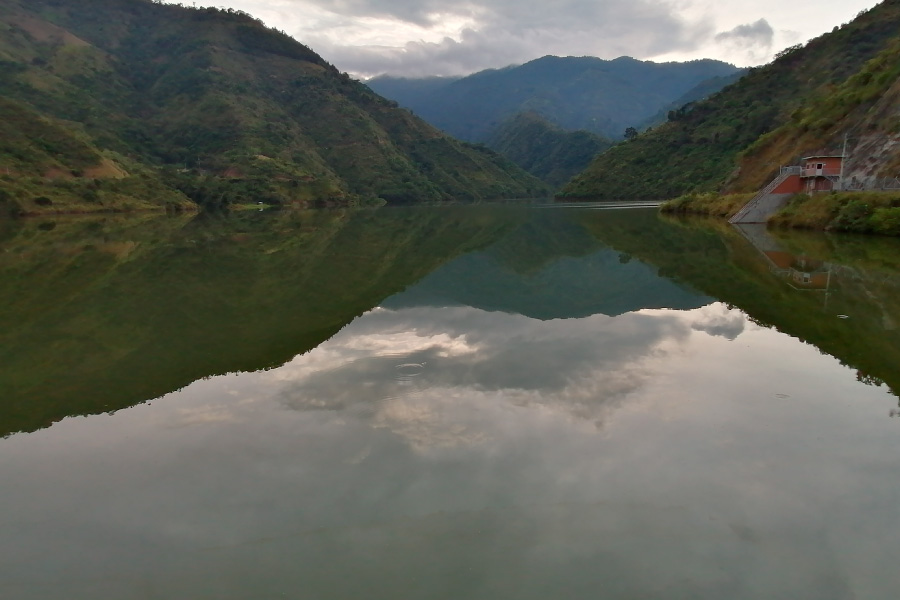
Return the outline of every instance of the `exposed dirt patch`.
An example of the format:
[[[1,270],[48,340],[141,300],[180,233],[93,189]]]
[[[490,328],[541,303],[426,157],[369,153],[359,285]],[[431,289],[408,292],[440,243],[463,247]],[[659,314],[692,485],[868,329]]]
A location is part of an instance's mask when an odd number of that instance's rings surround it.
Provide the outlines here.
[[[88,47],[92,45],[63,29],[45,21],[25,15],[17,15],[11,18],[12,23],[21,28],[38,41],[46,43],[82,47]]]
[[[99,179],[124,179],[129,174],[113,161],[104,157],[98,165],[84,169],[84,177]]]
[[[57,179],[70,180],[75,178],[69,170],[56,167],[48,169],[43,173],[43,177],[47,179]]]

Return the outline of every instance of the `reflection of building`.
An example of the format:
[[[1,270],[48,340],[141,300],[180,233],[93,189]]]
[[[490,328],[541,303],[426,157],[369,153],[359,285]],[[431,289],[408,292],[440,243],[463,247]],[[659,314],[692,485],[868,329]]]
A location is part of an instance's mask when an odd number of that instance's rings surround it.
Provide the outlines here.
[[[761,250],[764,256],[769,259],[774,273],[786,279],[788,283],[797,289],[812,290],[827,290],[830,282],[830,267],[822,261],[803,256],[797,256],[783,251]]]
[[[752,245],[766,258],[772,272],[786,281],[786,283],[795,289],[813,291],[828,291],[831,283],[831,265],[823,261],[811,258],[804,255],[796,255],[784,250],[776,240],[769,235],[764,225],[742,225],[737,228]]]

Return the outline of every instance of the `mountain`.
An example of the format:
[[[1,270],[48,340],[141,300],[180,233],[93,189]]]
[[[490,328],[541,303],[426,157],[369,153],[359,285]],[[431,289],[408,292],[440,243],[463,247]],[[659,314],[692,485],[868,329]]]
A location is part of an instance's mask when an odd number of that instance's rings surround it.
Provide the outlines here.
[[[636,126],[705,80],[734,74],[738,68],[720,61],[704,60],[681,63],[654,63],[626,57],[610,60],[588,57],[567,57],[545,56],[522,65],[484,71],[456,80],[399,80],[395,78],[375,78],[367,82],[371,88],[409,108],[432,124],[461,139],[477,142],[486,141],[500,123],[520,112],[534,112],[566,130],[586,130],[606,137],[619,139],[627,127]]]
[[[611,146],[613,142],[587,131],[567,131],[553,124],[539,114],[532,112],[525,112],[516,115],[500,124],[486,141],[486,145],[495,150],[528,172],[557,189],[586,168],[597,154]]]
[[[439,93],[443,88],[462,78],[451,76],[435,76],[416,78],[395,77],[387,75],[383,75],[366,81],[369,87],[384,97],[397,101],[405,107],[420,106],[427,102],[429,98]]]
[[[886,0],[844,25],[802,46],[792,47],[779,54],[771,64],[751,70],[748,75],[709,98],[671,112],[667,123],[599,155],[585,171],[571,181],[559,195],[566,198],[669,198],[690,192],[714,191],[741,192],[755,191],[773,178],[781,165],[795,164],[799,154],[825,148],[840,148],[846,134],[851,143],[850,151],[860,175],[895,174],[900,164],[897,154],[898,36],[900,29],[900,0]]]
[[[702,81],[677,99],[663,107],[654,115],[639,124],[636,128],[642,130],[660,125],[669,119],[670,114],[687,104],[703,100],[735,82],[748,73],[748,69],[741,69],[732,74],[714,77]]]
[[[545,192],[542,184],[493,152],[455,140],[335,69],[309,48],[239,11],[162,4],[149,0],[0,0],[0,113],[4,116],[0,146],[0,198],[7,212],[144,208],[167,205],[178,208],[193,202],[214,206],[237,201],[354,203],[379,199],[403,202],[533,196]]]

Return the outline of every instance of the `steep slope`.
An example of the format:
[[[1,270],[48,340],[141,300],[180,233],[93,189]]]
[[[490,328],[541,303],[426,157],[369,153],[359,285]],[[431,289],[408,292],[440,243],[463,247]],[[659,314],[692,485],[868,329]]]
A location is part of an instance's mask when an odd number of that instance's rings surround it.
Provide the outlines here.
[[[509,159],[530,173],[556,188],[562,185],[585,168],[598,153],[606,149],[611,145],[610,141],[587,131],[566,131],[554,125],[536,113],[528,112],[519,114],[503,122],[486,141],[486,145]]]
[[[808,103],[793,112],[787,122],[760,138],[739,157],[740,170],[729,186],[735,188],[750,188],[762,185],[771,174],[770,164],[797,164],[799,155],[812,149],[829,148],[841,153],[845,139],[848,160],[844,170],[846,180],[870,185],[875,179],[900,176],[900,35],[881,52],[845,81],[812,98]]]
[[[655,127],[667,121],[671,113],[686,105],[709,97],[748,74],[748,69],[741,69],[732,74],[714,77],[702,81],[677,99],[663,107],[654,115],[639,124],[637,128],[641,130],[651,127]]]
[[[900,32],[900,0],[887,0],[848,23],[800,47],[791,48],[783,52],[770,64],[751,71],[747,76],[706,100],[685,106],[670,115],[669,122],[630,142],[618,145],[597,158],[586,171],[575,178],[563,190],[559,196],[570,198],[669,198],[693,191],[749,191],[757,188],[774,175],[780,165],[793,161],[792,154],[830,142],[838,131],[823,123],[813,123],[803,117],[810,106],[820,103],[828,104],[835,91],[853,75],[865,72],[865,64],[889,49]],[[742,152],[764,156],[768,141],[752,149],[758,138],[773,131],[796,118],[801,127],[814,126],[820,133],[800,141],[789,150],[772,152],[769,158],[757,160],[752,168],[738,161]],[[878,101],[876,97],[851,99],[845,95],[841,101],[852,104],[853,111]]]
[[[58,128],[65,128],[123,173],[149,168],[164,174],[167,185],[203,204],[220,204],[242,199],[276,202],[353,201],[381,198],[391,201],[430,201],[454,198],[529,196],[541,193],[543,186],[494,153],[457,142],[343,74],[289,36],[267,28],[245,13],[213,9],[194,9],[142,0],[0,0],[0,94]],[[0,184],[27,209],[37,209],[28,200],[45,181],[33,179],[42,166],[3,153],[0,164],[14,180]],[[84,179],[84,166],[62,154],[64,179]]]
[[[719,61],[705,60],[682,63],[653,63],[622,57],[610,61],[592,57],[566,57],[546,56],[519,66],[484,71],[441,85],[433,80],[427,85],[436,86],[428,92],[412,82],[402,85],[394,78],[376,78],[368,82],[373,89],[409,108],[434,125],[461,139],[478,142],[486,140],[498,124],[518,113],[533,111],[566,130],[585,130],[612,138],[620,138],[627,127],[639,124],[704,80],[736,73],[736,67]]]

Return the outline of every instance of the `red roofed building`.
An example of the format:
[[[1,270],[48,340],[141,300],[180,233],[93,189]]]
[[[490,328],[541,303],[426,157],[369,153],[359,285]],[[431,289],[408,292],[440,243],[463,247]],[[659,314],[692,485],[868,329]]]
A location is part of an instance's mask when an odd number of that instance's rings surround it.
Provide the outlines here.
[[[801,159],[801,171],[802,189],[808,193],[840,189],[840,183],[843,172],[843,156],[832,154],[810,155]]]

